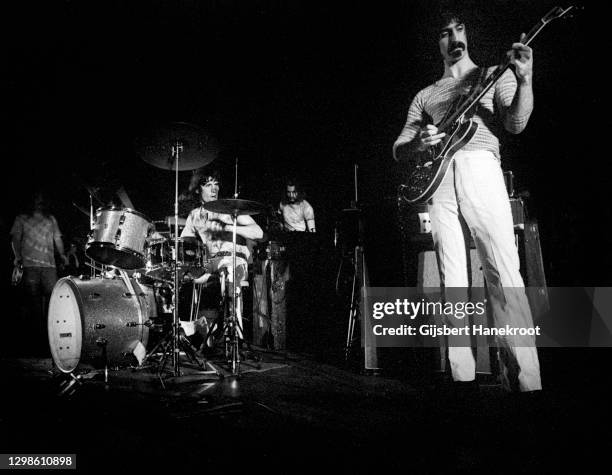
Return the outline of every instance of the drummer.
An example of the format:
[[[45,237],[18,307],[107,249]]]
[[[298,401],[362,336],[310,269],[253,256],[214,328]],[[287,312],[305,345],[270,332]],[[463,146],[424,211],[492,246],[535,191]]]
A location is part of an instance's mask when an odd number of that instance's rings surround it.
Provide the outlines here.
[[[232,254],[233,246],[232,239],[233,225],[231,216],[208,211],[202,206],[192,210],[188,216],[181,237],[192,237],[199,236],[207,248],[209,258],[215,259],[215,269],[227,269],[229,279],[233,282],[232,271]],[[237,217],[236,238],[236,263],[237,283],[247,279],[247,263],[251,253],[246,245],[246,239],[262,239],[263,232],[259,225],[248,215],[241,215]],[[220,184],[218,173],[204,173],[199,180],[198,187],[195,192],[200,196],[201,205],[218,199]],[[209,279],[211,274],[205,274],[194,282],[203,283]]]

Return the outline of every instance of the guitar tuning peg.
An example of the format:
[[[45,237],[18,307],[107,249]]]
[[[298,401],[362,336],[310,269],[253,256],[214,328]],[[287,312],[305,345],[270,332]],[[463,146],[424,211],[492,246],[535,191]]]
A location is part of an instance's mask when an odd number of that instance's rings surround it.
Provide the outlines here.
[[[582,5],[578,5],[580,6],[572,6],[568,8],[562,18],[565,19],[574,18],[578,12],[580,12],[584,10],[586,8]]]

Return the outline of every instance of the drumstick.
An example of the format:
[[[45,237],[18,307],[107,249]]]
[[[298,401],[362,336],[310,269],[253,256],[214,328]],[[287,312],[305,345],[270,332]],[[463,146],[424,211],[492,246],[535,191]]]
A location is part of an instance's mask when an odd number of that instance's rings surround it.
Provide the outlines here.
[[[124,187],[122,185],[116,192],[117,195],[120,199],[124,206],[131,209],[135,209],[135,208],[128,195]]]

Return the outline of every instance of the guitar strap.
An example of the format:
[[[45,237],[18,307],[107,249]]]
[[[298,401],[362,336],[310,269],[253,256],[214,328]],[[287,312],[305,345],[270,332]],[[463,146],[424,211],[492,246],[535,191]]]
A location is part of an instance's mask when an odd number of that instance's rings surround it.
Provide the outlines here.
[[[470,99],[474,94],[484,83],[487,77],[487,68],[478,68],[478,73],[474,72],[469,81],[469,85],[463,94],[458,95],[453,101],[452,105],[447,110],[443,118],[440,122],[440,124],[445,122],[449,116],[450,116],[456,111],[461,109]],[[478,104],[470,109],[469,113],[465,114],[465,118],[471,118],[478,108]]]
[[[482,86],[486,80],[487,76],[487,67],[480,67],[478,73],[479,74],[474,74],[469,91],[466,97],[466,100],[473,96]],[[473,117],[479,106],[479,104],[477,104],[470,109],[469,113],[465,116],[469,118]]]

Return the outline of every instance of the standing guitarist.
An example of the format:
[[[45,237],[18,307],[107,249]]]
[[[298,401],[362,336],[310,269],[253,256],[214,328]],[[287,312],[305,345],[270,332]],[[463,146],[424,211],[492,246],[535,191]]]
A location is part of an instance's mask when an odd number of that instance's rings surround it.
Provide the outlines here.
[[[521,43],[514,43],[508,54],[514,73],[509,68],[480,100],[471,117],[478,127],[473,137],[454,156],[454,160],[436,192],[428,202],[432,231],[442,286],[446,288],[461,288],[460,294],[466,297],[469,284],[467,259],[470,234],[473,238],[482,264],[495,321],[497,327],[530,328],[533,322],[519,269],[519,256],[515,244],[511,211],[500,164],[499,137],[503,129],[516,135],[525,128],[533,108],[532,72],[533,56],[531,48]],[[417,94],[408,110],[407,121],[393,148],[394,158],[409,163],[412,154],[422,152],[444,140],[446,133],[439,133],[435,124],[440,124],[452,103],[482,82],[492,69],[481,69],[470,59],[465,25],[457,12],[445,12],[440,20],[438,41],[445,71],[440,79]],[[509,390],[532,391],[541,389],[539,364],[534,337],[520,336],[499,337],[504,385]],[[453,380],[468,385],[475,385],[475,361],[469,342],[449,338],[449,359]],[[446,300],[451,299],[447,289]]]

